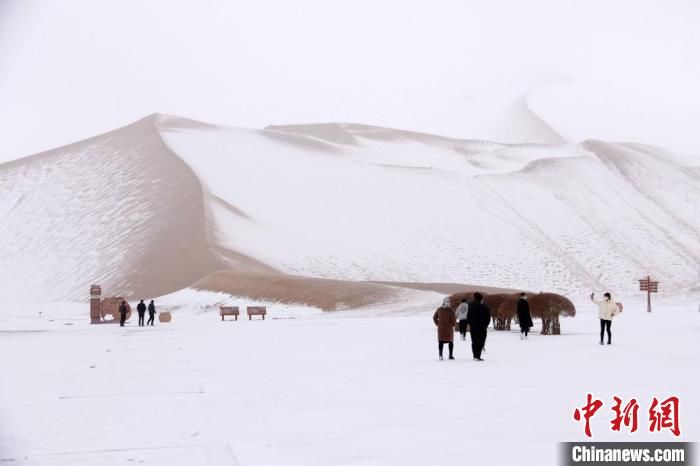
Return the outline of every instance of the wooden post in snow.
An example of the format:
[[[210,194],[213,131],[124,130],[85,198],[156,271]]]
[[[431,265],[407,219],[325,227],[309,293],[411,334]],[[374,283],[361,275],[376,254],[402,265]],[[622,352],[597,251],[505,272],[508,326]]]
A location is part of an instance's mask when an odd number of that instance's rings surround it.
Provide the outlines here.
[[[658,293],[658,287],[659,281],[652,281],[650,276],[647,276],[646,278],[638,280],[640,284],[640,291],[647,291],[647,312],[651,312],[651,293]]]

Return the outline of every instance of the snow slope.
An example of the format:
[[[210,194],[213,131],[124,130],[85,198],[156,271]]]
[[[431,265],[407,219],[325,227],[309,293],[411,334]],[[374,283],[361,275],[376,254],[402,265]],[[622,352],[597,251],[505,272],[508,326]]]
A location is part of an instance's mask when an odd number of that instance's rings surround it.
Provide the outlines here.
[[[179,158],[170,153],[153,126],[154,118],[147,118],[127,127],[91,139],[5,164],[0,165],[0,274],[5,300],[61,301],[85,300],[91,283],[101,283],[104,293],[160,295],[188,285],[205,274],[223,267],[210,252],[206,240],[200,182]]]
[[[219,128],[192,130],[170,129],[169,117],[159,119],[159,129],[166,143],[204,180],[209,194],[228,201],[247,217],[228,215],[213,202],[211,220],[217,233],[212,242],[246,254],[287,273],[329,278],[433,282],[450,281],[568,292],[585,287],[611,287],[620,291],[633,291],[638,276],[654,272],[663,282],[666,290],[682,289],[698,282],[700,243],[695,231],[700,223],[700,187],[692,167],[700,166],[700,159],[643,146],[588,141],[580,145],[510,145],[450,139],[436,136],[353,124],[335,124],[270,127],[262,131]]]
[[[590,140],[578,145],[511,145],[456,139],[365,125],[341,123],[268,127],[262,130],[221,127],[165,115],[152,115],[134,124],[85,141],[0,166],[0,275],[7,285],[6,299],[19,300],[40,289],[44,301],[85,300],[90,282],[102,283],[106,292],[134,296],[156,296],[182,289],[218,270],[346,280],[465,283],[568,293],[596,287],[623,293],[636,289],[636,279],[650,272],[661,280],[665,291],[678,291],[697,286],[700,267],[700,215],[699,158],[648,146]]]

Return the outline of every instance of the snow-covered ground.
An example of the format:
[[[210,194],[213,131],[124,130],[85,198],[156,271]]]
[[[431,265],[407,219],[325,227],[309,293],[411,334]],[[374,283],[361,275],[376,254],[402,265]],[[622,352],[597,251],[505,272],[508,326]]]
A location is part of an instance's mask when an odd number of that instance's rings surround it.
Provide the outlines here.
[[[700,411],[696,400],[700,385],[695,351],[700,324],[699,296],[656,297],[654,313],[647,314],[642,298],[625,298],[625,310],[613,323],[613,346],[598,346],[598,322],[594,308],[584,298],[577,300],[578,316],[562,320],[562,336],[541,336],[535,332],[529,341],[520,341],[516,332],[489,332],[484,364],[471,361],[468,342],[456,341],[456,361],[438,361],[431,307],[426,304],[397,306],[391,315],[370,310],[324,313],[309,309],[271,305],[268,320],[220,321],[214,305],[225,302],[249,303],[222,295],[186,292],[163,298],[161,307],[174,309],[173,323],[138,329],[133,318],[124,329],[114,325],[88,325],[86,305],[43,306],[43,315],[28,307],[6,312],[0,323],[0,463],[35,466],[88,464],[94,466],[126,464],[179,465],[424,465],[428,464],[555,465],[558,441],[583,440],[583,427],[572,419],[573,408],[583,405],[589,391],[607,404],[593,419],[594,440],[676,440],[669,432],[647,434],[646,406],[652,397],[680,396],[682,439],[695,440],[700,433]],[[640,400],[640,431],[632,436],[609,431],[613,395]]]

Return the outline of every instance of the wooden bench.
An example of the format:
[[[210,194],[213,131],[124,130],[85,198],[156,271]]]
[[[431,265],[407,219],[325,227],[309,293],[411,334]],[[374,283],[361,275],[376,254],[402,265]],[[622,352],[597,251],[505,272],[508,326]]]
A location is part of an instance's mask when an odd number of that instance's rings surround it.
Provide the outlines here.
[[[247,308],[247,315],[249,316],[249,320],[252,320],[252,316],[257,315],[258,315],[262,316],[262,320],[265,320],[266,311],[266,307],[262,306],[250,306],[248,307]]]
[[[238,316],[240,315],[239,307],[237,306],[220,306],[220,310],[221,320],[224,321],[224,316],[234,316],[236,321],[238,320]]]

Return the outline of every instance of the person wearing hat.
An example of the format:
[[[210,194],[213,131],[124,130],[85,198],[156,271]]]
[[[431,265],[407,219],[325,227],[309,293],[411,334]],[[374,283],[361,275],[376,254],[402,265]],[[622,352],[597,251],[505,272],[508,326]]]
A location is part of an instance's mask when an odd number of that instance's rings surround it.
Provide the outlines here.
[[[442,306],[437,309],[433,315],[433,322],[437,327],[439,356],[439,360],[443,360],[443,348],[445,343],[448,343],[449,355],[449,359],[454,360],[453,354],[454,342],[454,329],[456,322],[455,312],[452,310],[450,300],[448,297],[443,300]]]

